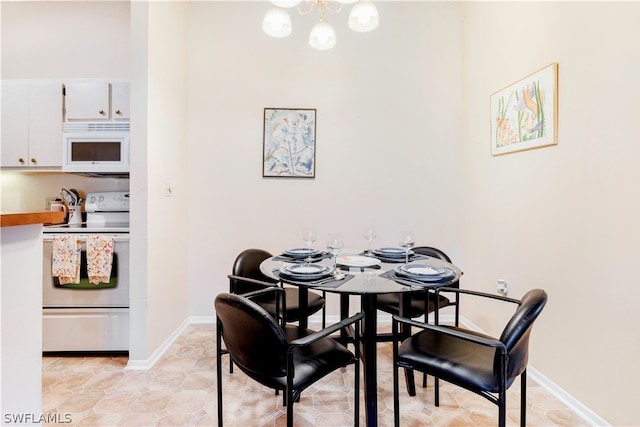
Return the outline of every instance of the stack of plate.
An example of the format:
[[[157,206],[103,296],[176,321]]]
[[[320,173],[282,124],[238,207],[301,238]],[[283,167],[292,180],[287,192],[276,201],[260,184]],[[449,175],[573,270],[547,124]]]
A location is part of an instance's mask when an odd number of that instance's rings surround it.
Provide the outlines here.
[[[297,259],[301,259],[309,257],[314,257],[320,255],[321,253],[320,251],[312,248],[294,248],[287,250],[283,251],[284,255]]]
[[[376,258],[364,256],[350,255],[345,255],[337,258],[337,264],[346,266],[351,267],[372,267],[381,264],[380,260]]]
[[[455,275],[454,271],[448,268],[432,266],[424,264],[405,264],[395,268],[394,271],[398,276],[403,276],[415,280],[427,282],[436,282],[445,280]]]
[[[318,264],[295,264],[285,266],[280,269],[280,276],[286,279],[301,281],[312,281],[322,279],[331,276],[334,270],[330,267]]]
[[[398,261],[406,259],[406,254],[405,249],[398,247],[382,247],[384,248],[374,249],[372,251],[374,255],[380,258],[384,258],[392,260],[398,260]],[[409,257],[415,254],[411,249],[408,252]]]

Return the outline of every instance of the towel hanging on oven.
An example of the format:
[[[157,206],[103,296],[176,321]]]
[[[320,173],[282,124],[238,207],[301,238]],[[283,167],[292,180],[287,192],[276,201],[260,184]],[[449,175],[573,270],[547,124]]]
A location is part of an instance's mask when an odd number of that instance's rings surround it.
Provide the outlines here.
[[[53,239],[52,262],[52,276],[58,277],[61,284],[80,283],[80,260],[81,258],[80,243],[75,235],[69,234],[70,235],[55,236]]]
[[[112,266],[114,243],[113,237],[101,235],[93,235],[87,237],[86,245],[87,251],[87,271],[89,282],[93,284],[106,283],[110,281]]]

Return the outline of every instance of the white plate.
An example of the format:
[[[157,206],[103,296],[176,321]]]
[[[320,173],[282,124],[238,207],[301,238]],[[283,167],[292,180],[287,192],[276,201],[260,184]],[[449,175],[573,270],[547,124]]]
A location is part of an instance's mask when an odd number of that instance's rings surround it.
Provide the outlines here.
[[[309,248],[294,248],[287,250],[283,251],[284,254],[289,256],[293,258],[303,258],[311,256],[312,257],[319,254],[320,252],[321,251],[315,249]]]
[[[281,276],[292,279],[309,281],[310,280],[315,280],[330,276],[333,271],[330,267],[318,264],[295,264],[285,266],[280,269]]]
[[[445,280],[454,276],[455,274],[451,269],[431,266],[418,264],[410,264],[396,267],[394,270],[397,275],[425,282],[436,282]],[[436,273],[434,272],[439,270],[440,272]]]
[[[403,265],[399,267],[401,271],[411,275],[426,276],[439,276],[444,274],[445,270],[441,268],[422,264],[410,264],[408,265]]]
[[[337,258],[337,263],[341,265],[353,267],[369,267],[381,264],[381,262],[379,259],[370,257],[353,255],[347,256],[341,256]]]

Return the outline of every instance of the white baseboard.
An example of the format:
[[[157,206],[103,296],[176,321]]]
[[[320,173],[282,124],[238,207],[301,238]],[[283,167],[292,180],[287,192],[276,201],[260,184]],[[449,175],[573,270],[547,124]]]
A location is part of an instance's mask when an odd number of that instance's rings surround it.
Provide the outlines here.
[[[189,318],[186,318],[179,326],[153,353],[148,359],[140,360],[131,360],[130,358],[124,370],[147,370],[151,369],[170,347],[181,334],[191,323]]]
[[[583,404],[546,377],[533,367],[530,364],[527,368],[527,373],[529,377],[538,383],[541,387],[561,401],[585,420],[585,421],[589,426],[598,427],[612,426],[609,423]]]
[[[528,364],[527,369],[527,375],[542,387],[546,391],[558,399],[566,405],[585,421],[585,424],[593,427],[601,427],[609,426],[611,425],[581,402],[572,396],[556,384],[542,374],[532,366]],[[466,318],[460,317],[460,324],[471,330],[483,333],[485,332]]]
[[[527,370],[528,376],[548,392],[561,401],[585,420],[585,424],[593,427],[610,426],[610,424],[582,403],[568,393],[529,364]],[[155,364],[170,347],[185,329],[191,324],[215,324],[216,320],[215,316],[191,316],[184,321],[163,343],[151,356],[148,360],[129,360],[125,369],[128,370],[147,370],[152,368]],[[469,329],[479,332],[485,333],[483,330],[464,317],[460,317],[460,324]],[[453,324],[454,320],[454,314],[440,315],[440,322],[448,324]],[[387,315],[380,315],[377,320],[379,325],[391,324],[391,316]],[[309,323],[321,324],[322,318],[320,314],[316,314],[309,318]],[[340,321],[339,315],[331,315],[326,318],[327,325]],[[433,315],[430,316],[429,322],[433,322]]]

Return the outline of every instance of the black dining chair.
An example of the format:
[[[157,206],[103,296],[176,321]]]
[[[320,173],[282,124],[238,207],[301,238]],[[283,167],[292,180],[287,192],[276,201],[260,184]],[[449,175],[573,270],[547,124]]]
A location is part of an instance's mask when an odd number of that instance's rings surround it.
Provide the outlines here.
[[[281,287],[261,290],[248,294],[249,297],[227,293],[218,294],[214,303],[217,319],[217,379],[218,425],[223,426],[222,358],[223,354],[229,354],[234,363],[248,376],[262,385],[277,390],[284,390],[284,403],[287,409],[287,427],[293,427],[293,404],[299,400],[301,392],[322,378],[340,368],[354,363],[354,425],[359,426],[359,374],[360,324],[363,314],[357,314],[316,332],[309,330],[302,331],[298,326],[287,324],[282,326],[265,310],[250,299],[269,293],[285,292]],[[329,335],[348,328],[353,334],[354,353]],[[225,349],[221,348],[224,340]]]
[[[278,281],[263,274],[260,270],[260,264],[266,259],[272,257],[270,253],[261,249],[246,249],[237,256],[233,265],[232,275],[229,275],[230,285],[229,292],[236,294],[241,294],[278,285]],[[284,287],[286,298],[283,307],[277,307],[277,299],[270,295],[265,295],[253,300],[274,317],[279,311],[282,317],[279,319],[282,323],[295,322],[304,317],[308,317],[322,309],[322,327],[324,328],[326,324],[325,295],[312,292],[308,292],[306,312],[302,313],[300,309],[299,298],[299,290],[295,287]]]
[[[521,426],[526,426],[526,374],[530,333],[534,323],[547,302],[547,293],[540,289],[529,290],[520,300],[475,291],[451,288],[441,288],[438,292],[454,292],[460,297],[464,294],[480,298],[497,300],[517,304],[515,312],[498,338],[460,327],[428,324],[394,315],[392,322],[393,333],[400,339],[400,325],[405,324],[422,329],[399,344],[395,339],[393,343],[393,363],[394,425],[398,427],[400,418],[398,374],[398,368],[416,370],[435,376],[435,406],[439,406],[439,378],[480,395],[484,397],[498,406],[498,426],[504,427],[506,422],[506,391],[519,376],[521,384]]]
[[[417,318],[423,316],[427,321],[429,313],[436,312],[440,309],[449,306],[455,306],[455,326],[459,326],[459,308],[457,295],[454,295],[455,299],[451,300],[443,295],[437,295],[431,291],[417,291],[409,293],[409,305],[404,308],[402,315],[409,318]],[[378,295],[376,305],[377,309],[393,315],[400,315],[400,306],[402,295],[397,294],[384,294]],[[451,263],[450,257],[444,252],[437,248],[425,246],[412,248],[415,253],[441,259],[447,262]],[[447,286],[454,288],[459,288],[459,280]],[[385,341],[384,337],[381,341]]]

